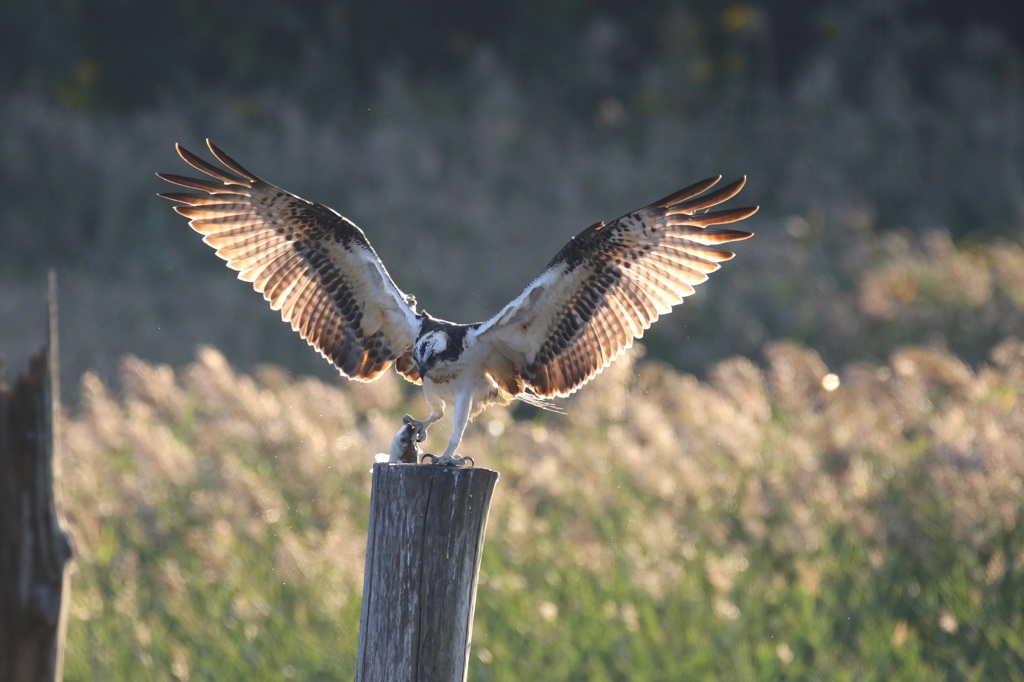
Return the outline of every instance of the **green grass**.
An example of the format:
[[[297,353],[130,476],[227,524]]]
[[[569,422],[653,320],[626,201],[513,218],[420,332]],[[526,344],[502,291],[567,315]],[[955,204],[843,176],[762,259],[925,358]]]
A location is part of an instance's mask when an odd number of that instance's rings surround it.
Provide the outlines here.
[[[827,679],[832,680],[1024,680],[1024,515],[1021,504],[1024,426],[1019,397],[1024,373],[1024,345],[1007,340],[975,371],[943,352],[903,348],[886,365],[838,367],[840,386],[829,392],[821,383],[828,369],[812,351],[791,344],[771,347],[764,367],[739,358],[723,362],[704,383],[651,362],[619,362],[567,405],[568,415],[514,418],[508,411],[493,410],[471,427],[463,450],[502,473],[493,502],[481,572],[470,673],[473,680]],[[84,378],[82,405],[66,424],[63,499],[78,550],[66,655],[66,679],[350,679],[355,665],[371,455],[387,446],[404,410],[421,411],[418,397],[390,377],[374,384],[342,386],[288,377],[269,369],[255,376],[236,373],[209,348],[181,372],[131,359],[123,365],[123,390],[115,396],[95,375]]]

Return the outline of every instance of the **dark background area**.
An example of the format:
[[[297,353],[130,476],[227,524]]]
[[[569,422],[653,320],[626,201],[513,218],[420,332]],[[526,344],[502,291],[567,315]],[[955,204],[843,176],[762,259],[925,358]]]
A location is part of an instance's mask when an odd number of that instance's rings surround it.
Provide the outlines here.
[[[89,109],[127,111],[154,105],[181,87],[200,87],[241,95],[268,88],[281,88],[310,96],[315,107],[355,106],[377,88],[382,69],[398,69],[424,89],[443,89],[457,83],[475,52],[489,50],[530,87],[561,93],[556,104],[586,109],[611,93],[630,103],[644,95],[645,75],[669,66],[681,51],[706,57],[705,73],[693,76],[708,83],[691,93],[686,104],[696,106],[723,86],[720,76],[771,90],[786,89],[818,52],[840,53],[845,82],[855,94],[857,81],[892,44],[916,67],[916,86],[924,96],[939,96],[932,79],[946,63],[963,57],[956,48],[965,34],[977,30],[998,32],[1019,55],[1024,48],[1024,3],[990,0],[974,2],[911,0],[884,2],[782,0],[766,3],[653,1],[640,3],[621,0],[495,3],[385,0],[275,2],[256,0],[244,4],[183,2],[154,5],[120,0],[7,3],[0,9],[1,85],[6,92],[34,89],[55,97],[67,106]]]

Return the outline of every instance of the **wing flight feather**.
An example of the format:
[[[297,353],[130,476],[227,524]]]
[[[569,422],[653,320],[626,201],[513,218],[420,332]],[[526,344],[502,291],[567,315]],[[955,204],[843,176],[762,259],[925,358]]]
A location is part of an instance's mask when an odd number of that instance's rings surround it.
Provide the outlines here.
[[[661,315],[668,313],[734,254],[720,245],[749,238],[750,232],[716,227],[742,220],[756,213],[757,207],[708,211],[738,194],[745,184],[745,177],[709,193],[721,176],[704,180],[607,224],[598,222],[568,242],[523,293],[477,329],[477,336],[502,346],[504,354],[513,359],[515,370],[533,396],[544,398],[569,395],[591,379],[633,343]]]
[[[265,182],[207,140],[210,151],[226,169],[217,167],[178,145],[177,152],[190,165],[215,181],[158,173],[165,181],[206,194],[171,192],[159,195],[180,204],[174,207],[230,267],[259,292],[303,338],[350,379],[372,381],[412,348],[419,323],[414,300],[398,289],[362,231],[355,224],[325,206],[308,201]]]

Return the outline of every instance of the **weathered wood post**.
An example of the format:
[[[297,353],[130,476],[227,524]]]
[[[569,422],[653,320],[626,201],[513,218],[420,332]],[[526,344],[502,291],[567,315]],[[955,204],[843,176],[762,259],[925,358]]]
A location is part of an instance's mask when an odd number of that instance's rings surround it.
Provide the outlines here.
[[[0,378],[0,682],[51,682],[62,678],[63,645],[68,597],[66,593],[67,569],[72,553],[69,539],[61,527],[62,519],[55,504],[53,484],[55,462],[58,452],[59,399],[55,276],[50,274],[48,344],[30,361],[29,370],[17,378],[13,387],[8,389]]]
[[[358,682],[444,682],[466,680],[478,575],[490,500],[498,474],[493,470],[429,465],[377,463],[373,468],[371,504],[356,678]]]

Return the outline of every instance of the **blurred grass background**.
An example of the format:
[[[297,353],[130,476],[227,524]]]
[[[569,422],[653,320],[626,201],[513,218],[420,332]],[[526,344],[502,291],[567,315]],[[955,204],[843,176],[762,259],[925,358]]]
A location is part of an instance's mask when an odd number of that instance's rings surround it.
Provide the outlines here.
[[[1024,591],[1021,331],[1024,299],[1024,30],[1024,5],[994,2],[650,2],[472,3],[341,2],[150,5],[76,1],[5,4],[0,9],[0,349],[17,369],[43,337],[45,271],[58,268],[67,424],[62,494],[79,550],[66,668],[68,679],[345,679],[354,665],[371,454],[387,447],[403,411],[422,412],[421,397],[395,380],[348,387],[153,194],[163,189],[153,171],[183,172],[173,142],[198,150],[207,136],[265,179],[335,208],[363,226],[400,286],[436,315],[462,321],[485,318],[519,292],[569,236],[714,173],[750,176],[742,199],[763,205],[736,260],[645,337],[645,346],[568,403],[566,417],[517,410],[488,413],[470,430],[466,450],[500,471],[482,572],[471,679],[1022,679]]]

